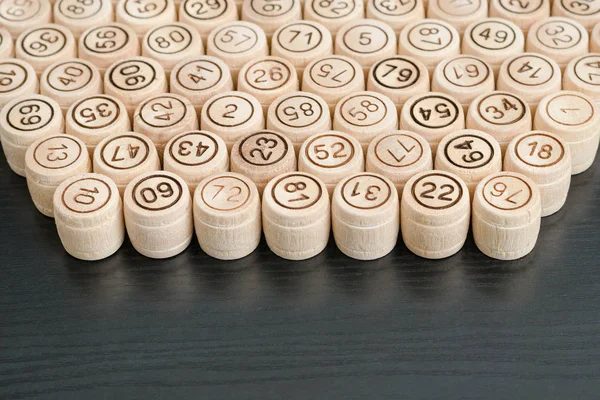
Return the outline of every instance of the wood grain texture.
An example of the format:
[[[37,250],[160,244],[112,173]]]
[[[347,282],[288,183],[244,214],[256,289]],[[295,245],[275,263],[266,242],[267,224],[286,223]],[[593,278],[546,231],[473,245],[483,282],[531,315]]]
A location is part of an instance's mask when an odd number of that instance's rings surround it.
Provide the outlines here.
[[[488,6],[487,1],[477,0],[472,1],[465,4],[458,3],[452,0],[430,0],[427,6],[427,18],[434,19],[438,19],[447,22],[456,28],[461,35],[464,33],[468,25],[476,21],[479,21],[487,17]]]
[[[425,19],[425,11],[424,2],[421,0],[414,0],[400,3],[395,7],[387,7],[385,0],[366,0],[366,17],[370,19],[375,19],[384,22],[394,29],[396,34],[400,34],[404,27],[414,21]]]
[[[233,0],[226,0],[217,4],[219,5],[211,7],[211,11],[199,15],[196,9],[197,5],[194,4],[194,1],[186,0],[182,2],[179,8],[179,21],[184,22],[194,27],[203,38],[206,38],[214,28],[221,26],[221,24],[238,20],[238,14],[237,9]]]
[[[298,74],[299,79],[302,78],[305,67],[310,63],[315,60],[329,56],[333,54],[334,46],[331,34],[327,28],[318,22],[302,20],[304,21],[291,22],[284,25],[280,25],[273,34],[271,41],[271,55],[284,58],[292,62]],[[292,38],[295,38],[294,34],[306,35],[307,39],[303,41],[293,42]],[[308,38],[312,38],[313,35],[315,38],[315,42],[311,42]]]
[[[165,71],[161,65],[155,60],[145,57],[137,56],[115,62],[105,71],[104,80],[104,93],[116,97],[124,103],[131,119],[133,113],[138,106],[147,99],[153,96],[167,92],[169,86]],[[153,76],[152,80],[146,78],[146,76]]]
[[[147,32],[141,42],[141,48],[142,56],[152,58],[156,60],[161,64],[167,75],[168,78],[172,70],[179,62],[189,58],[204,54],[204,48],[201,36],[194,26],[183,22],[170,22],[157,26]]]
[[[69,58],[60,60],[49,66],[43,71],[40,77],[40,94],[50,97],[58,102],[63,112],[66,113],[68,109],[72,104],[85,97],[95,95],[101,95],[103,92],[103,79],[98,68],[91,62],[74,58]]]
[[[85,6],[78,9],[74,7],[69,7],[69,3],[62,1],[53,2],[53,19],[55,23],[67,27],[74,35],[77,40],[85,30],[91,26],[96,26],[112,22],[114,18],[113,2],[98,0],[93,0],[85,3],[79,3]]]
[[[570,148],[572,164],[572,174],[581,173],[591,166],[595,158],[600,141],[600,132],[593,128],[600,123],[600,107],[594,102],[592,98],[581,93],[570,91],[560,91],[560,92],[548,95],[541,99],[533,123],[534,129],[550,132],[558,135],[566,141]],[[566,120],[569,125],[565,125]],[[567,115],[567,119],[563,115]]]
[[[135,1],[131,0],[126,0],[117,2],[115,10],[115,21],[132,27],[140,39],[150,30],[156,26],[169,22],[175,22],[177,19],[177,12],[175,2],[171,1],[164,1],[160,0],[155,2],[157,6],[162,6],[162,11],[159,13],[153,13],[151,17],[144,16],[144,9],[136,7]]]
[[[217,57],[222,60],[228,65],[234,84],[237,84],[237,80],[239,71],[243,65],[252,60],[269,55],[269,45],[264,31],[256,24],[246,21],[235,21],[227,23],[220,24],[220,29],[215,29],[208,35],[206,49],[206,55]],[[243,39],[248,35],[251,39],[241,48],[234,44],[238,42],[229,41],[229,34],[239,38]]]
[[[16,40],[15,47],[15,53],[16,57],[29,63],[33,66],[38,76],[50,65],[59,60],[76,57],[77,53],[75,38],[69,29],[63,26],[56,24],[47,23],[42,25],[37,24],[33,27],[21,33]],[[43,51],[35,51],[36,43],[42,40],[42,36],[46,37],[50,34],[55,35],[51,46],[42,47]]]
[[[178,94],[189,99],[195,107],[197,115],[201,115],[201,110],[205,102],[213,96],[220,93],[228,92],[233,90],[233,81],[227,65],[224,61],[212,56],[198,56],[191,59],[184,60],[175,65],[170,76],[170,81],[169,92]],[[202,68],[207,68],[211,70],[203,75],[204,80],[199,78],[196,72]]]
[[[332,34],[334,41],[337,33],[345,23],[347,23],[364,18],[364,0],[356,0],[349,4],[349,7],[344,7],[343,12],[335,11],[333,9],[343,2],[336,0],[331,3],[319,3],[318,1],[310,0],[304,2],[304,6],[303,17],[305,20],[318,22],[327,27]]]
[[[13,1],[14,7],[11,11],[14,13],[20,14],[25,17],[14,19],[12,21],[4,16],[0,18],[0,24],[15,38],[26,30],[52,21],[52,5],[49,1],[35,0],[28,3],[27,2],[19,3]]]
[[[2,57],[2,62],[0,62],[0,74],[8,74],[12,75],[15,69],[16,76],[13,77],[13,81],[11,86],[6,88],[0,95],[0,107],[4,107],[7,103],[15,98],[31,94],[37,94],[39,91],[39,82],[34,68],[28,62],[14,58]]]
[[[465,115],[469,106],[474,99],[480,95],[494,91],[495,87],[495,76],[492,67],[486,61],[481,58],[466,54],[461,55],[446,59],[437,65],[432,76],[431,90],[448,94],[453,96],[462,104]],[[466,75],[457,71],[466,71],[470,69],[477,71],[470,75]]]
[[[522,29],[523,33],[526,35],[533,24],[538,21],[550,16],[551,8],[551,1],[536,0],[529,3],[524,13],[520,13],[519,10],[512,10],[504,5],[508,4],[503,0],[491,0],[489,6],[489,16],[491,17],[502,18],[513,22]]]
[[[6,28],[2,27],[0,30],[0,57],[4,60],[10,58],[14,55],[14,41],[10,33]]]
[[[592,31],[598,21],[595,20],[588,15],[576,15],[579,14],[573,7],[574,6],[567,3],[563,4],[561,1],[553,0],[552,3],[552,15],[557,16],[569,18],[583,25],[588,32]]]
[[[392,57],[396,55],[397,47],[397,37],[394,31],[387,23],[373,19],[363,19],[349,22],[341,27],[335,39],[335,54],[349,57],[357,61],[361,66],[366,78],[370,68],[377,62],[384,58]],[[359,40],[362,37],[370,37],[370,41]]]
[[[414,20],[405,27],[400,33],[398,43],[398,54],[402,56],[409,56],[420,61],[426,66],[430,77],[433,73],[436,66],[442,61],[447,58],[457,56],[461,53],[460,35],[456,28],[447,22],[440,20],[427,18],[422,20]]]
[[[461,48],[461,53],[467,55],[472,55],[480,58],[489,64],[492,68],[494,72],[494,76],[497,76],[500,66],[505,59],[521,54],[525,48],[525,38],[522,31],[514,22],[498,18],[485,18],[474,22],[469,25],[464,33]],[[497,42],[491,45],[486,42],[484,36],[490,33],[493,35],[506,35],[506,43],[498,44]]]
[[[595,399],[600,378],[599,357],[600,270],[598,266],[600,238],[600,161],[574,179],[565,208],[543,220],[539,245],[526,259],[504,263],[483,257],[470,238],[459,254],[441,261],[426,261],[411,254],[401,242],[388,256],[373,262],[358,262],[342,256],[331,239],[326,250],[316,258],[298,263],[283,261],[268,250],[263,240],[255,254],[236,262],[218,262],[203,254],[195,240],[185,252],[170,260],[150,260],[139,255],[128,242],[113,257],[93,264],[74,260],[63,251],[52,220],[37,213],[30,202],[24,180],[13,174],[0,156],[0,236],[0,320],[0,397],[15,399],[189,398],[300,399],[312,398],[345,399],[385,398],[402,399],[436,398],[443,392],[446,398],[479,399],[533,398],[556,399]],[[26,243],[36,244],[23,251]]]
[[[566,66],[563,76],[563,90],[580,92],[592,97],[595,102],[600,102],[600,88],[591,81],[594,77],[594,75],[585,75],[587,69],[595,64],[592,63],[599,60],[600,56],[597,48],[592,53],[588,53],[572,59]],[[600,23],[598,29],[594,29],[593,33],[597,31],[600,33]],[[590,48],[593,48],[594,44],[590,44]]]
[[[243,2],[241,13],[241,20],[251,22],[261,27],[265,33],[269,43],[274,33],[279,27],[288,23],[302,20],[302,8],[300,0],[286,0],[281,2],[280,9],[265,7],[268,2],[261,0],[252,0]]]
[[[331,113],[333,113],[337,104],[342,98],[358,91],[363,91],[365,88],[365,78],[361,71],[362,68],[358,62],[345,56],[335,55],[314,60],[308,64],[303,73],[302,84],[302,91],[312,93],[320,96],[328,103]],[[329,70],[330,72],[318,75],[320,70]],[[343,79],[340,75],[344,75]]]
[[[597,53],[600,49],[600,25],[597,24],[593,29],[590,35],[590,51],[594,53]]]
[[[498,73],[496,86],[498,90],[505,91],[515,94],[523,99],[530,107],[533,116],[540,101],[544,96],[561,91],[561,73],[559,65],[553,60],[545,56],[534,53],[524,53],[508,59],[504,61]],[[520,73],[517,71],[527,62],[534,68],[540,68],[540,72],[534,76]],[[543,74],[544,78],[540,79]]]
[[[78,57],[91,62],[98,67],[102,75],[110,65],[117,61],[130,57],[141,55],[140,50],[140,44],[136,33],[133,28],[126,24],[115,22],[102,25],[96,25],[92,26],[82,34],[78,43]],[[112,45],[111,39],[115,43],[113,48],[109,51],[104,48]],[[112,32],[109,36],[115,35],[112,39],[106,37],[106,32]],[[104,51],[96,51],[100,49]]]
[[[552,58],[560,67],[563,71],[571,59],[584,55],[589,52],[589,36],[585,27],[580,23],[569,18],[561,17],[554,14],[552,17],[537,21],[530,27],[527,36],[525,50],[528,52],[542,54]],[[556,28],[568,34],[572,39],[573,43],[566,46],[563,44],[557,45],[551,40],[548,32],[553,33],[548,29]]]

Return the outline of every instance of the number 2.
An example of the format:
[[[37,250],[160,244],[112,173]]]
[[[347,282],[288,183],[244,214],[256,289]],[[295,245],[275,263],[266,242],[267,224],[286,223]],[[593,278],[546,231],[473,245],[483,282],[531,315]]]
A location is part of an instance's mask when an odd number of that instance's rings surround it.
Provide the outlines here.
[[[442,192],[438,195],[437,199],[443,201],[452,201],[452,198],[448,197],[447,196],[453,193],[455,189],[452,185],[448,184],[444,184],[440,186],[440,189],[447,189],[446,191]],[[425,182],[422,186],[431,188],[424,191],[420,194],[420,197],[428,199],[435,199],[435,196],[430,195],[437,190],[437,185],[432,182]]]

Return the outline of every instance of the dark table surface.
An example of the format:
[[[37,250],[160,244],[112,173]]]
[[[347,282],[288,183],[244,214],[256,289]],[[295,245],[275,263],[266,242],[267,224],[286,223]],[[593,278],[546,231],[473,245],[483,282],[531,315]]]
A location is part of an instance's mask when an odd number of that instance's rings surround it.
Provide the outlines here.
[[[52,220],[38,213],[31,202],[24,179],[10,172],[2,156],[0,163],[0,399],[192,398],[203,399],[419,399],[442,398],[489,399],[599,399],[600,393],[600,161],[574,179],[566,206],[558,213],[543,220],[538,245],[532,254],[515,262],[496,262],[479,253],[471,237],[460,253],[442,261],[428,261],[412,255],[401,242],[391,254],[375,262],[359,262],[343,256],[332,242],[321,255],[303,262],[288,262],[274,256],[263,242],[254,254],[237,262],[218,262],[205,255],[196,243],[174,259],[158,261],[139,256],[128,242],[117,254],[102,262],[88,263],[73,259],[63,251]]]

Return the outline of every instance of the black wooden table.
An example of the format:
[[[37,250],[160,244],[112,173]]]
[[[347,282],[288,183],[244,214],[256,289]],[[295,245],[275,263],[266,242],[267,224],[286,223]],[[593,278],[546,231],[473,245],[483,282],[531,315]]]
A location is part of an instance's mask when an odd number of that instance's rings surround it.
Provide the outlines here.
[[[218,262],[206,256],[195,242],[180,256],[159,262],[139,256],[128,242],[110,259],[92,264],[70,258],[62,249],[52,220],[40,215],[31,203],[24,180],[11,173],[2,157],[0,164],[0,307],[0,398],[84,399],[159,398],[230,399],[537,399],[598,399],[600,394],[600,160],[588,172],[574,177],[568,203],[559,213],[544,219],[538,245],[532,254],[515,262],[498,262],[481,255],[470,237],[464,249],[452,258],[433,262],[413,256],[401,243],[389,256],[374,262],[357,262],[342,255],[332,242],[322,254],[305,262],[288,262],[274,256],[263,242],[254,254],[237,262]]]

